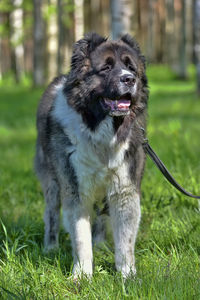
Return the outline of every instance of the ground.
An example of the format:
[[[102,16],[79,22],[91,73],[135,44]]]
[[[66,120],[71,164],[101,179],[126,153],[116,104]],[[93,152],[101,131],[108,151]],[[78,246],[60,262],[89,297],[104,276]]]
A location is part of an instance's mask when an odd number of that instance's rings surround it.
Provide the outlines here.
[[[113,248],[109,242],[100,250],[96,249],[94,255],[95,272],[93,278],[89,281],[84,277],[77,286],[70,277],[72,266],[72,260],[69,236],[61,229],[59,252],[52,254],[43,254],[43,214],[44,204],[40,186],[33,172],[33,161],[36,135],[35,124],[35,115],[38,101],[42,91],[30,88],[28,84],[16,85],[11,80],[8,84],[5,80],[0,85],[0,247],[0,299],[150,299],[200,299],[200,207],[197,200],[186,197],[169,185],[151,161],[148,158],[142,188],[142,219],[136,246],[136,255],[137,277],[129,279],[124,283],[120,274],[115,272]],[[194,75],[191,69],[189,81],[177,80],[169,69],[163,66],[148,66],[150,92],[148,126],[148,135],[150,143],[175,177],[186,189],[195,194],[200,194],[200,101],[195,94],[195,84]]]

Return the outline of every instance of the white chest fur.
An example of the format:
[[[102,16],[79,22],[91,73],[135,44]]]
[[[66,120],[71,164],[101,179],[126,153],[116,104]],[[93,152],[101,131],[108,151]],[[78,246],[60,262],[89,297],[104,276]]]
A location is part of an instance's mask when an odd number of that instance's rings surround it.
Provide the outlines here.
[[[63,128],[64,131],[71,141],[72,145],[66,149],[67,154],[73,152],[70,159],[76,174],[78,182],[79,194],[82,198],[93,200],[103,199],[106,194],[109,184],[118,168],[120,168],[124,161],[124,154],[128,147],[128,142],[121,144],[116,144],[116,137],[113,130],[112,117],[108,116],[100,124],[94,132],[87,128],[87,126],[83,123],[81,115],[76,112],[73,108],[69,106],[61,90],[60,90],[55,101],[55,106],[53,111],[53,115]]]

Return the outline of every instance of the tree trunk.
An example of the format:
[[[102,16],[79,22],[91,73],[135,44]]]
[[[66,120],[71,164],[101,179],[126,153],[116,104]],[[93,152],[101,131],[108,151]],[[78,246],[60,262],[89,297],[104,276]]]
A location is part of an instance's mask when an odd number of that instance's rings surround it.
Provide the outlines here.
[[[130,0],[111,0],[111,23],[112,37],[113,39],[117,39],[123,35],[123,34],[130,33],[131,29],[132,6],[132,1]]]
[[[33,76],[34,80],[34,85],[36,86],[40,86],[44,85],[45,81],[44,74],[45,63],[44,58],[44,36],[45,38],[44,21],[42,15],[42,0],[34,0],[34,28],[33,32],[34,46],[34,61],[33,66],[34,72]]]
[[[24,37],[24,69],[25,73],[33,73],[33,44],[32,29],[33,31],[32,25],[33,17],[32,8],[26,7],[25,5],[23,15],[24,21],[23,19],[24,27],[24,33],[23,31]]]
[[[84,13],[83,4],[83,0],[74,0],[75,8],[74,16],[75,22],[75,39],[76,41],[82,38],[84,34]]]
[[[64,31],[62,19],[62,15],[63,5],[62,0],[58,0],[57,7],[58,5],[57,21],[58,19],[58,44],[57,59],[57,63],[58,67],[57,68],[58,74],[61,74],[62,72],[63,54],[63,39]]]
[[[100,29],[100,34],[104,36],[105,36],[109,33],[110,29],[110,22],[109,5],[110,7],[109,1],[105,0],[101,0],[100,3],[100,17],[101,17],[100,21],[102,25],[99,29]]]
[[[187,77],[187,64],[186,47],[186,0],[182,0],[182,10],[181,14],[182,26],[181,25],[182,29],[181,31],[182,35],[180,46],[180,77],[184,79],[188,78]]]
[[[175,42],[175,35],[174,16],[174,0],[166,0],[166,45],[165,43],[166,49],[166,59],[167,63],[173,66],[173,65],[175,61],[175,55],[176,51]]]
[[[194,29],[193,27],[194,33],[194,46],[195,60],[197,76],[197,92],[199,97],[200,95],[200,0],[194,0]]]
[[[136,23],[134,27],[136,32],[135,36],[140,45],[141,49],[143,49],[144,52],[147,57],[148,54],[148,42],[149,44],[148,35],[148,29],[149,23],[148,25],[149,20],[148,18],[149,8],[150,4],[149,1],[144,1],[136,0],[132,10],[135,9],[136,13],[135,14]],[[133,23],[135,20],[131,22]],[[133,19],[132,16],[131,19]]]
[[[84,3],[84,31],[87,32],[93,31],[96,32],[101,35],[106,36],[107,36],[110,30],[110,13],[109,11],[110,5],[108,0],[85,0]],[[101,26],[98,25],[101,24]]]
[[[2,25],[5,26],[3,31],[1,33],[1,48],[0,52],[1,52],[0,56],[0,60],[2,76],[11,70],[11,49],[10,32],[9,27],[10,29],[10,13],[8,12],[2,12],[1,15]]]
[[[58,20],[58,49],[57,56],[58,70],[58,74],[62,74],[67,72],[69,70],[71,54],[72,50],[72,46],[74,42],[74,1],[72,0],[67,0],[67,6],[66,4],[66,0],[58,0],[58,16],[57,14]]]
[[[13,52],[12,50],[13,59],[13,63],[15,67],[15,73],[16,81],[19,82],[24,71],[24,50],[22,41],[23,33],[23,11],[21,5],[22,7],[23,1],[21,0],[13,0],[13,4],[14,8],[10,15],[11,31],[11,41]]]
[[[186,0],[176,0],[174,1],[175,15],[175,33],[176,51],[177,55],[176,56],[176,64],[174,64],[174,69],[177,74],[179,78],[185,79],[188,77],[187,74],[187,66],[186,45]]]
[[[49,17],[48,22],[48,30],[47,28],[48,36],[47,50],[48,52],[48,81],[51,81],[56,75],[57,77],[58,69],[57,63],[58,43],[58,31],[57,14],[56,16],[57,10],[57,0],[50,0],[49,2],[53,9]]]
[[[148,15],[148,30],[147,47],[147,53],[148,61],[153,62],[155,62],[155,45],[156,45],[155,41],[156,37],[155,30],[155,0],[149,0]]]

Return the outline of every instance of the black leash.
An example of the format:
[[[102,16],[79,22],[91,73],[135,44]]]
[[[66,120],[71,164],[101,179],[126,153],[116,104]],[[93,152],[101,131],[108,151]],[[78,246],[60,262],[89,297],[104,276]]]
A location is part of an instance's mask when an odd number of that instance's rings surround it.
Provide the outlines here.
[[[174,187],[187,196],[198,199],[200,199],[200,196],[198,196],[194,195],[189,192],[188,192],[182,187],[180,185],[173,177],[167,169],[163,163],[156,154],[149,144],[147,139],[145,137],[143,144],[142,143],[144,151],[146,152],[155,164],[165,177]],[[143,128],[140,129],[144,132],[145,132]]]

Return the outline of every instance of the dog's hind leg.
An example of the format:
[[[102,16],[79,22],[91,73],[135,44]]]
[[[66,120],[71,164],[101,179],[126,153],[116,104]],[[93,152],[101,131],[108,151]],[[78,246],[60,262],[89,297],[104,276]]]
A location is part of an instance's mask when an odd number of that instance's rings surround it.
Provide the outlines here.
[[[43,183],[43,190],[45,198],[46,203],[45,214],[44,212],[45,232],[44,241],[45,251],[47,251],[55,249],[58,247],[59,227],[60,217],[60,202],[59,187],[56,181],[52,178],[45,179],[45,183]]]
[[[93,240],[93,244],[98,246],[99,245],[105,241],[106,235],[106,231],[105,216],[103,215],[98,215],[96,219],[93,226],[92,230]]]
[[[38,141],[37,143],[37,150],[35,160],[35,170],[42,187],[43,192],[46,204],[44,216],[45,230],[44,239],[44,243],[45,251],[53,250],[58,247],[59,224],[60,212],[60,199],[59,186],[52,171],[52,169],[47,163],[45,159],[43,150]]]
[[[101,209],[98,208],[100,207],[95,207],[94,205],[94,208],[96,212],[96,216],[92,229],[93,244],[97,246],[101,245],[106,239],[107,233],[107,224],[109,212],[109,208],[107,203],[107,199],[105,197],[102,203],[103,203],[103,208]]]

